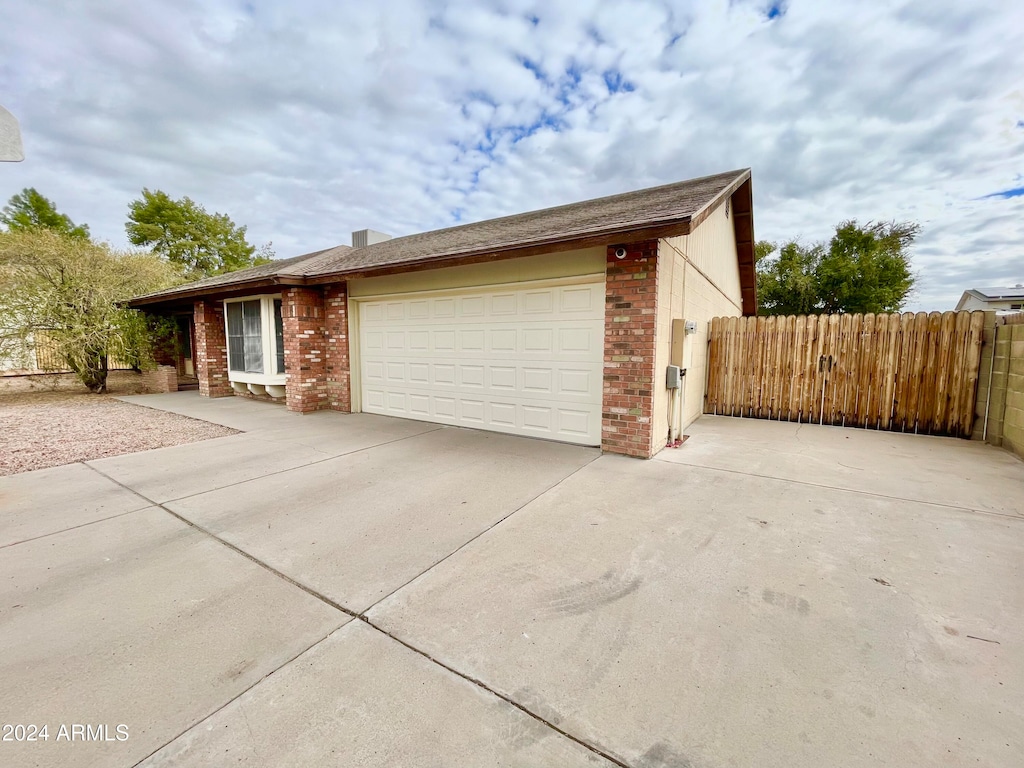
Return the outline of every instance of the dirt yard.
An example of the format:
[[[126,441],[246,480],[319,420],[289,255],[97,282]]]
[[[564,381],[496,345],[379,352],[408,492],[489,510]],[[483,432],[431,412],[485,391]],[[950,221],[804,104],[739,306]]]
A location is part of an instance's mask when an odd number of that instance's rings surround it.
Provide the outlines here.
[[[0,476],[151,449],[193,442],[233,434],[236,430],[183,416],[123,402],[108,396],[64,391],[0,392]]]

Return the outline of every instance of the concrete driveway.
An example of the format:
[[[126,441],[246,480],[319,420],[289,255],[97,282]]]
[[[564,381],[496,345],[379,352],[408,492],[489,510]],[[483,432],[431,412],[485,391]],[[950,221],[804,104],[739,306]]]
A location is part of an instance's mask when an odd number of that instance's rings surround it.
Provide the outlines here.
[[[373,416],[324,413],[304,416],[238,398],[211,401],[179,393],[126,399],[246,430],[231,437],[0,478],[0,717],[3,723],[48,726],[48,741],[0,741],[0,764],[18,766],[371,766],[736,766],[1019,765],[1024,748],[1024,464],[999,449],[956,440],[709,417],[692,426],[690,441],[647,462],[597,454],[597,450]],[[108,740],[58,739],[60,725],[105,726]]]

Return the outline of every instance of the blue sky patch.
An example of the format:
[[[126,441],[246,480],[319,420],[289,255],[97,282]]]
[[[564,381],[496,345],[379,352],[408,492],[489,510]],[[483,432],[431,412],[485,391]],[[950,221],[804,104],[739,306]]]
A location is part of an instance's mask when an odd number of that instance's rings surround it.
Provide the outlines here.
[[[635,86],[625,78],[621,72],[617,70],[606,70],[603,75],[604,81],[610,94],[622,92],[631,92],[635,90]]]
[[[766,16],[770,21],[779,18],[785,15],[787,9],[785,3],[780,0],[773,0],[768,7],[766,11]]]
[[[541,68],[540,64],[524,56],[518,56],[517,58],[519,62],[523,67],[531,72],[539,81],[543,82],[547,81]]]
[[[982,197],[981,199],[999,198],[1004,199],[1009,199],[1019,197],[1024,197],[1024,185],[1006,190],[989,194]]]

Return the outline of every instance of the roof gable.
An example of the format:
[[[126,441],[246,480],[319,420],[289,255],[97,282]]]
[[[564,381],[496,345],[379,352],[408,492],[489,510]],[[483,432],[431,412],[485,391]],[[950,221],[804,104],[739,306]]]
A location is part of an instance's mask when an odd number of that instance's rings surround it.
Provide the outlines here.
[[[206,279],[133,299],[132,305],[145,305],[222,292],[266,285],[320,283],[351,276],[470,258],[508,256],[578,247],[584,241],[608,243],[689,233],[718,205],[746,184],[745,205],[749,216],[749,168],[621,194],[397,238],[359,248],[344,245]],[[745,287],[744,310],[753,300],[753,286]],[[752,222],[749,233],[752,265]],[[737,232],[738,247],[742,233]]]

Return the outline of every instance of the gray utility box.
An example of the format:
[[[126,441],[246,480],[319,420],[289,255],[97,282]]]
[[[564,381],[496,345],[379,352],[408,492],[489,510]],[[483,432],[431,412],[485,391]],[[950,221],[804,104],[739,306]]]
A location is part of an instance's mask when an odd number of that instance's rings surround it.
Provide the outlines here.
[[[666,372],[666,388],[671,389],[680,389],[682,376],[685,376],[685,369],[682,368],[676,365],[668,365]]]

